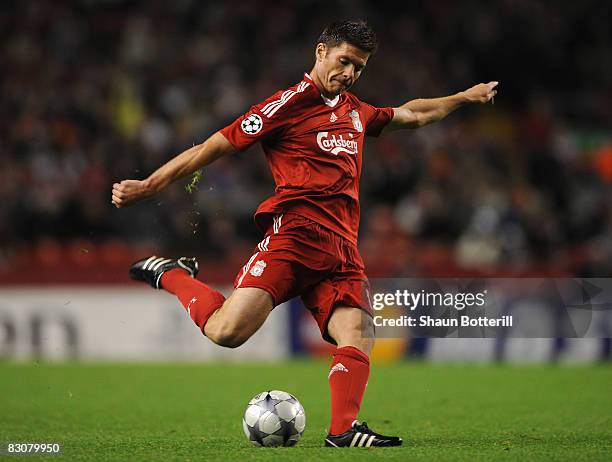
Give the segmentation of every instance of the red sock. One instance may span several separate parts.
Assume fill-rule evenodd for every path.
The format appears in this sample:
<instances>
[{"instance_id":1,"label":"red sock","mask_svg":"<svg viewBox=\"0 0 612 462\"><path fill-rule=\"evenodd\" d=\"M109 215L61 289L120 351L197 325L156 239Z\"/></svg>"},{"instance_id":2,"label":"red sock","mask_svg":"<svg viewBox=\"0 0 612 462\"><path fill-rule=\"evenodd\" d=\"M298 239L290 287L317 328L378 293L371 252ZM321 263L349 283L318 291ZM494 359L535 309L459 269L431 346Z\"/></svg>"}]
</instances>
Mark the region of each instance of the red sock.
<instances>
[{"instance_id":1,"label":"red sock","mask_svg":"<svg viewBox=\"0 0 612 462\"><path fill-rule=\"evenodd\" d=\"M331 393L331 417L330 434L335 435L341 434L348 430L357 418L369 375L370 365L368 356L357 348L352 346L337 348L333 356L333 361L329 375L329 381Z\"/></svg>"},{"instance_id":2,"label":"red sock","mask_svg":"<svg viewBox=\"0 0 612 462\"><path fill-rule=\"evenodd\" d=\"M164 273L161 278L161 284L162 288L171 293L176 295L189 314L192 319L202 332L204 332L204 326L212 314L221 307L226 298L221 293L211 288L202 282L193 278L185 271L179 268L175 268Z\"/></svg>"}]
</instances>

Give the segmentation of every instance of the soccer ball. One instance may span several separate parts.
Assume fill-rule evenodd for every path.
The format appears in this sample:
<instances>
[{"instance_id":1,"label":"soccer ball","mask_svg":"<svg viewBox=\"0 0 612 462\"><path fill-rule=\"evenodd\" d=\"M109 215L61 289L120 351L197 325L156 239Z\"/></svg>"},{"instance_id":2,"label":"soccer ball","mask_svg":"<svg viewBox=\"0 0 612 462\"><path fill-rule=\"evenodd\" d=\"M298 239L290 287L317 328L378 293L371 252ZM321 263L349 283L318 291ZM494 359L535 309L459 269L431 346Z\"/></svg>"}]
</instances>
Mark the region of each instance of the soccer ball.
<instances>
[{"instance_id":1,"label":"soccer ball","mask_svg":"<svg viewBox=\"0 0 612 462\"><path fill-rule=\"evenodd\" d=\"M242 121L241 126L242 129L246 134L251 135L257 134L261 130L263 126L263 122L260 116L256 114L251 114Z\"/></svg>"},{"instance_id":2,"label":"soccer ball","mask_svg":"<svg viewBox=\"0 0 612 462\"><path fill-rule=\"evenodd\" d=\"M257 446L271 447L276 446L293 446L298 442L305 428L306 419L304 409L298 400L290 394L282 391L274 390L262 392L250 400L245 412L243 420L243 429L250 442Z\"/></svg>"}]
</instances>

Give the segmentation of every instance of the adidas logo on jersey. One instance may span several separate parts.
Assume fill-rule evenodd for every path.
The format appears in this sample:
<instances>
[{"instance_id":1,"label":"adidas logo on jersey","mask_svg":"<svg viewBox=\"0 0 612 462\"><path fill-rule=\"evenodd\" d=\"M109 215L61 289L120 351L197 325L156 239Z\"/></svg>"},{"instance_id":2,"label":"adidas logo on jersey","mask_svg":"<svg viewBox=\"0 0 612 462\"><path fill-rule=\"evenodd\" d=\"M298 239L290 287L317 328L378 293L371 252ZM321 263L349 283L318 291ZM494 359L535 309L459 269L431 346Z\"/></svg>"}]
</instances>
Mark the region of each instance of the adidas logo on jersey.
<instances>
[{"instance_id":1,"label":"adidas logo on jersey","mask_svg":"<svg viewBox=\"0 0 612 462\"><path fill-rule=\"evenodd\" d=\"M323 151L333 153L331 154L337 155L342 152L355 155L358 151L358 144L356 140L345 140L342 134L329 136L329 132L319 132L317 135L317 144Z\"/></svg>"},{"instance_id":2,"label":"adidas logo on jersey","mask_svg":"<svg viewBox=\"0 0 612 462\"><path fill-rule=\"evenodd\" d=\"M337 363L332 367L328 376L329 379L333 373L338 372L349 372L348 368L347 368L341 363Z\"/></svg>"},{"instance_id":3,"label":"adidas logo on jersey","mask_svg":"<svg viewBox=\"0 0 612 462\"><path fill-rule=\"evenodd\" d=\"M337 115L333 112L332 113L330 116L330 117L329 121L333 123L334 122L338 119Z\"/></svg>"}]
</instances>

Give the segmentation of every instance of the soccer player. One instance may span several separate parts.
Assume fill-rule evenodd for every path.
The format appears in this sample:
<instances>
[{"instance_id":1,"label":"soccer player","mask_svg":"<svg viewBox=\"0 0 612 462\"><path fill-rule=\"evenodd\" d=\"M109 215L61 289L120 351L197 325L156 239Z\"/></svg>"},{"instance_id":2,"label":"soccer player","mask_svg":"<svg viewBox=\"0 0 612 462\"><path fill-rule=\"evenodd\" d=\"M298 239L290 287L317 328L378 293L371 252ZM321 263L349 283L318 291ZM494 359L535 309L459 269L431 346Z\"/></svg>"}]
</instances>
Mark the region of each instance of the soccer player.
<instances>
[{"instance_id":1,"label":"soccer player","mask_svg":"<svg viewBox=\"0 0 612 462\"><path fill-rule=\"evenodd\" d=\"M377 39L372 29L364 21L344 21L331 24L319 36L315 50L315 64L300 82L254 106L228 126L215 133L205 141L176 156L144 180L125 180L113 185L112 200L116 207L124 207L160 192L171 183L208 165L217 159L261 142L276 184L275 194L260 205L255 214L255 222L265 235L234 280L235 290L228 298L197 279L198 265L195 259L183 257L174 259L152 256L136 262L130 269L131 277L176 295L202 333L218 345L233 348L240 346L259 329L275 306L299 295L316 320L324 339L337 346L328 376L331 394L331 424L324 445L335 447L397 446L402 444L402 438L378 434L357 419L370 371L369 357L374 344L374 331L367 279L357 244L359 217L359 186L364 138L399 129L417 128L439 120L466 103L487 103L495 96L497 82L482 83L454 95L432 99L416 99L397 107L378 108L361 101L348 91L361 75L377 46Z\"/></svg>"}]
</instances>

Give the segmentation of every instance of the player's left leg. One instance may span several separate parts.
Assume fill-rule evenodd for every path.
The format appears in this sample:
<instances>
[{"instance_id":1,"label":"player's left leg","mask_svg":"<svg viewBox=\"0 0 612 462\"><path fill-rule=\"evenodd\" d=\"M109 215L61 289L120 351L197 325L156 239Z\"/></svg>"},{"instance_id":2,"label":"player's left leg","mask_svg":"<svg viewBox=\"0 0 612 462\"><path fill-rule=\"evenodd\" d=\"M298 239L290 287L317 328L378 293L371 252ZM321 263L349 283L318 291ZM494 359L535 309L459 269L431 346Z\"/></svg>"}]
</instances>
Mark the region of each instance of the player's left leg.
<instances>
[{"instance_id":1,"label":"player's left leg","mask_svg":"<svg viewBox=\"0 0 612 462\"><path fill-rule=\"evenodd\" d=\"M333 360L329 375L329 380L331 396L331 421L329 433L335 435L343 433L351 428L352 423L357 419L370 371L369 357L374 345L374 328L371 316L359 308L343 306L338 306L333 311L329 320L327 328L328 335L336 342L337 348L333 354Z\"/></svg>"},{"instance_id":2,"label":"player's left leg","mask_svg":"<svg viewBox=\"0 0 612 462\"><path fill-rule=\"evenodd\" d=\"M360 424L357 419L370 372L370 364L369 357L375 342L375 334L372 316L361 308L338 306L332 312L327 325L327 334L336 342L338 347L333 355L333 361L329 375L329 379L331 395L331 423L329 433L325 442L327 446L346 447L397 446L402 444L401 438L382 435L370 430L365 422Z\"/></svg>"},{"instance_id":3,"label":"player's left leg","mask_svg":"<svg viewBox=\"0 0 612 462\"><path fill-rule=\"evenodd\" d=\"M373 348L375 341L375 332L372 317L360 308L343 306L337 306L333 311L330 317L327 328L329 335L336 341L338 348L349 347L354 347L369 356Z\"/></svg>"},{"instance_id":4,"label":"player's left leg","mask_svg":"<svg viewBox=\"0 0 612 462\"><path fill-rule=\"evenodd\" d=\"M333 435L341 434L350 429L353 423L357 419L370 371L370 364L369 357L374 344L374 328L370 316L359 308L339 306L334 309L328 322L327 331L329 335L337 344L328 378L330 386L331 398L331 421L329 433Z\"/></svg>"}]
</instances>

